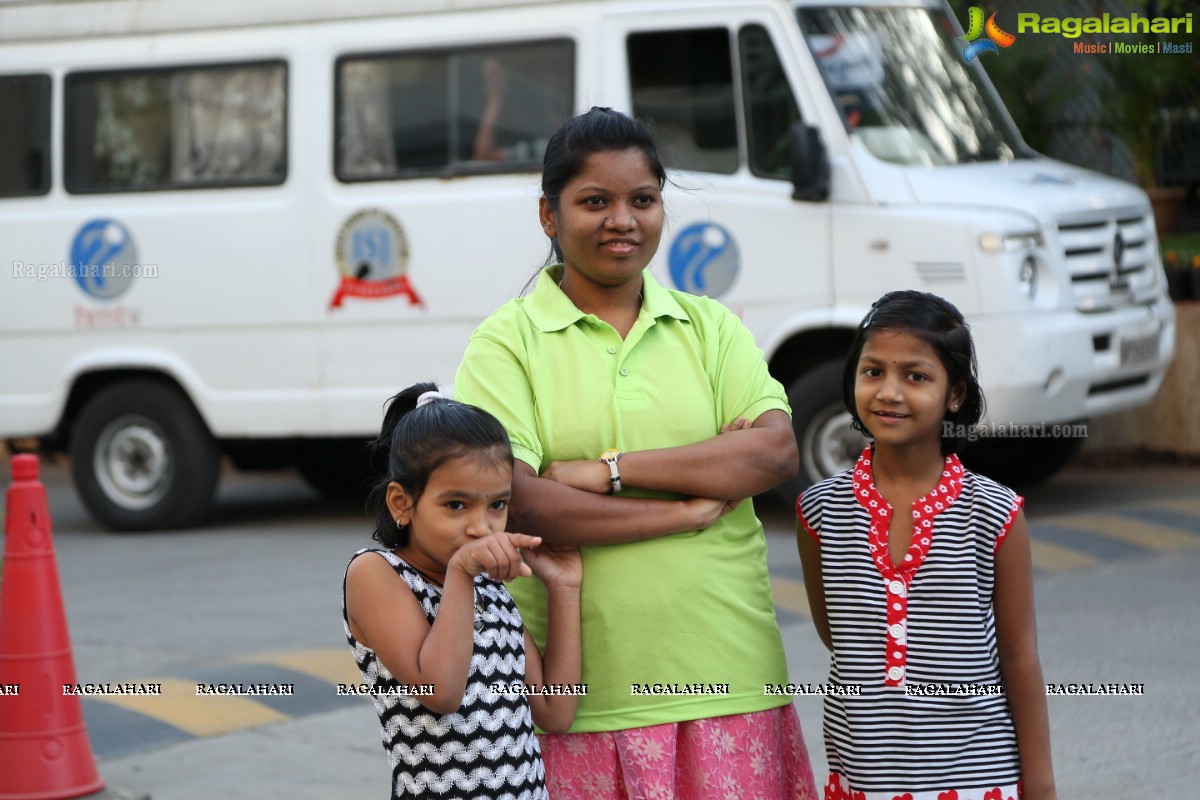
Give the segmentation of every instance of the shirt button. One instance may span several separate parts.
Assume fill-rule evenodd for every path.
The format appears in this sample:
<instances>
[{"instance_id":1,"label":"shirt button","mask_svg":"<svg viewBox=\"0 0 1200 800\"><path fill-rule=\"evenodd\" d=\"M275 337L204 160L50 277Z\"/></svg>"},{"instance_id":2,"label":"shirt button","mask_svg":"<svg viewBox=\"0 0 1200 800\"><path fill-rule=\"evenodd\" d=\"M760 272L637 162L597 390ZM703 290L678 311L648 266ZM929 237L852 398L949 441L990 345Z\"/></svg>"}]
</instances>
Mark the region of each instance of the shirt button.
<instances>
[{"instance_id":1,"label":"shirt button","mask_svg":"<svg viewBox=\"0 0 1200 800\"><path fill-rule=\"evenodd\" d=\"M900 640L904 633L903 627L900 624L896 623L889 626L889 632L892 638L896 640Z\"/></svg>"},{"instance_id":2,"label":"shirt button","mask_svg":"<svg viewBox=\"0 0 1200 800\"><path fill-rule=\"evenodd\" d=\"M607 352L610 354L615 354L617 353L617 349L615 347L611 346L607 348Z\"/></svg>"},{"instance_id":3,"label":"shirt button","mask_svg":"<svg viewBox=\"0 0 1200 800\"><path fill-rule=\"evenodd\" d=\"M893 594L899 596L903 596L903 584L898 580L892 580L889 585L889 591Z\"/></svg>"},{"instance_id":4,"label":"shirt button","mask_svg":"<svg viewBox=\"0 0 1200 800\"><path fill-rule=\"evenodd\" d=\"M899 681L904 673L902 668L898 666L892 666L887 672L888 678L893 681Z\"/></svg>"},{"instance_id":5,"label":"shirt button","mask_svg":"<svg viewBox=\"0 0 1200 800\"><path fill-rule=\"evenodd\" d=\"M625 376L627 376L629 372L627 368L621 368L619 371L620 375Z\"/></svg>"}]
</instances>

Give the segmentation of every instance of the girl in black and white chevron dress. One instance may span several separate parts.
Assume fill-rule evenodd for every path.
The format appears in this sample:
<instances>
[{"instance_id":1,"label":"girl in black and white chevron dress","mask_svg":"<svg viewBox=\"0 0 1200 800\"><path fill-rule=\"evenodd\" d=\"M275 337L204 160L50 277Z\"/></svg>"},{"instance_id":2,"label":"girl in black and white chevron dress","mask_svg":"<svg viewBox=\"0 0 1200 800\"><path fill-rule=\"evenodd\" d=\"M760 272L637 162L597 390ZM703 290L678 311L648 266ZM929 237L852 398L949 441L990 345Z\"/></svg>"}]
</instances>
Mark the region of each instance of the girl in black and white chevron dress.
<instances>
[{"instance_id":1,"label":"girl in black and white chevron dress","mask_svg":"<svg viewBox=\"0 0 1200 800\"><path fill-rule=\"evenodd\" d=\"M478 800L546 800L544 765L533 725L549 732L566 732L574 718L580 686L579 596L583 565L577 549L542 545L540 538L505 531L512 472L512 453L504 427L486 411L442 397L434 384L416 384L391 399L377 445L387 452L388 470L371 497L377 515L375 537L386 549L362 549L349 561L343 585L344 631L380 718L383 743L392 771L391 798L427 797ZM549 631L544 656L527 633L503 581L533 574L547 586Z\"/></svg>"}]
</instances>

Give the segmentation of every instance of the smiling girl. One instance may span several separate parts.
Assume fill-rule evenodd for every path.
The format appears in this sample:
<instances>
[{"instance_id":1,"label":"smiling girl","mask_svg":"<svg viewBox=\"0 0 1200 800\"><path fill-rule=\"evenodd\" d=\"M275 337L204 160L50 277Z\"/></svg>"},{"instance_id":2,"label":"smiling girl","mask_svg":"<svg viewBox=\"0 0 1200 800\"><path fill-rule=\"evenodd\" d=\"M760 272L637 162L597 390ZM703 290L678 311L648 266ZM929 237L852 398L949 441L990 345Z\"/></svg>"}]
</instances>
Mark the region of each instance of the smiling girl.
<instances>
[{"instance_id":1,"label":"smiling girl","mask_svg":"<svg viewBox=\"0 0 1200 800\"><path fill-rule=\"evenodd\" d=\"M955 452L969 427L981 420L984 406L969 329L956 307L934 295L904 290L878 299L857 330L844 372L844 400L859 430L873 438L854 468L810 487L798 501L798 542L813 619L821 639L833 653L829 682L850 687L853 693L825 696L825 738L830 774L825 787L825 800L1053 800L1055 796L1045 692L1037 649L1029 535L1019 497L1009 489L963 468Z\"/></svg>"}]
</instances>

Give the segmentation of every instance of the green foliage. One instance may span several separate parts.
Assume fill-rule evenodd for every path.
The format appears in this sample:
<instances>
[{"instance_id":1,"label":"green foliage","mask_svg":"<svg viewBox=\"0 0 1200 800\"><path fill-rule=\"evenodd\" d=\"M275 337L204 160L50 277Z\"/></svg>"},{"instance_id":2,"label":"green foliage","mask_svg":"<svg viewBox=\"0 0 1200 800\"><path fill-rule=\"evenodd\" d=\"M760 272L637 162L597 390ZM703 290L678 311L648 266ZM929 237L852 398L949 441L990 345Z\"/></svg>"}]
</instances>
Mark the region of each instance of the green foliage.
<instances>
[{"instance_id":1,"label":"green foliage","mask_svg":"<svg viewBox=\"0 0 1200 800\"><path fill-rule=\"evenodd\" d=\"M1200 233L1171 233L1163 236L1160 242L1160 250L1164 253L1171 252L1200 254Z\"/></svg>"},{"instance_id":2,"label":"green foliage","mask_svg":"<svg viewBox=\"0 0 1200 800\"><path fill-rule=\"evenodd\" d=\"M1105 117L1102 124L1123 140L1129 149L1133 164L1135 180L1144 187L1156 185L1155 168L1156 157L1166 140L1166 120L1174 110L1200 107L1200 73L1191 57L1184 55L1140 55L1131 53L1104 57L1100 61L1110 82L1104 97ZM1156 46L1162 35L1111 36L1114 41Z\"/></svg>"},{"instance_id":3,"label":"green foliage","mask_svg":"<svg viewBox=\"0 0 1200 800\"><path fill-rule=\"evenodd\" d=\"M1186 13L1195 11L1196 0L1068 0L1068 4L1072 7L1071 16L1099 16L1106 12L1114 16L1127 16L1135 13L1142 17L1183 17ZM1061 16L1067 16L1066 10L1062 10Z\"/></svg>"},{"instance_id":4,"label":"green foliage","mask_svg":"<svg viewBox=\"0 0 1200 800\"><path fill-rule=\"evenodd\" d=\"M1026 143L1036 151L1044 152L1049 149L1056 122L1060 121L1059 110L1074 90L1070 85L1053 77L1052 71L1060 62L1062 55L1061 43L1054 37L1023 36L1017 45L996 56L981 57L980 61ZM982 6L987 14L997 11L993 4L982 0L948 0L952 11L961 24L966 19L970 6ZM1016 31L1016 15L1001 11L996 21L1007 30Z\"/></svg>"},{"instance_id":5,"label":"green foliage","mask_svg":"<svg viewBox=\"0 0 1200 800\"><path fill-rule=\"evenodd\" d=\"M1160 248L1169 294L1173 300L1200 300L1200 233L1168 234L1161 239Z\"/></svg>"},{"instance_id":6,"label":"green foliage","mask_svg":"<svg viewBox=\"0 0 1200 800\"><path fill-rule=\"evenodd\" d=\"M1101 97L1102 117L1094 123L1120 139L1130 151L1136 182L1145 187L1156 185L1155 165L1160 153L1166 148L1169 135L1180 136L1170 121L1184 118L1184 109L1200 109L1200 70L1196 66L1195 55L1111 54L1088 56L1087 66L1095 65L1101 77L1094 84ZM1027 143L1036 150L1046 151L1063 105L1080 86L1071 82L1082 64L1063 37L1026 35L1000 57L983 58L984 67ZM1144 17L1178 17L1194 8L1196 0L1130 0L1123 4L1098 3L1082 9L1078 3L1070 9L1074 15L1098 16L1105 11L1120 15L1136 13ZM1121 35L1106 34L1077 40L1155 44L1160 40L1183 42L1183 38L1167 34ZM982 6L988 14L997 9L995 3L984 0L948 0L956 19L964 20L971 6ZM1015 16L1003 8L997 21L1015 26Z\"/></svg>"},{"instance_id":7,"label":"green foliage","mask_svg":"<svg viewBox=\"0 0 1200 800\"><path fill-rule=\"evenodd\" d=\"M1058 61L1057 52L1042 41L1027 37L1029 44L1023 40L1020 47L1013 47L1000 57L987 59L984 67L1026 143L1036 151L1043 152L1048 150L1061 107L1074 91L1070 84L1052 79L1051 71Z\"/></svg>"}]
</instances>

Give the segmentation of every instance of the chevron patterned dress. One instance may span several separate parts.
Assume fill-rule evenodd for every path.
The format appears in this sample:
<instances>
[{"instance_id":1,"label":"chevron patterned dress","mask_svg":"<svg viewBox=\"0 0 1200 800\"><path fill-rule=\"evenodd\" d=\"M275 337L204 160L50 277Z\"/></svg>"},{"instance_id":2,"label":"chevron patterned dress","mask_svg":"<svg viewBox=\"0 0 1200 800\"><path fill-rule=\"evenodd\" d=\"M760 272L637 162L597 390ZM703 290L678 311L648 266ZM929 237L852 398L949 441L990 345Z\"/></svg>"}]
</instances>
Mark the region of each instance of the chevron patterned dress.
<instances>
[{"instance_id":1,"label":"chevron patterned dress","mask_svg":"<svg viewBox=\"0 0 1200 800\"><path fill-rule=\"evenodd\" d=\"M425 708L418 697L405 691L372 649L354 640L346 618L343 583L343 629L380 717L382 741L392 770L392 799L420 797L471 800L547 800L544 766L527 699L523 694L492 693L493 684L523 683L525 670L524 629L519 613L505 586L482 575L474 579L477 613L473 652L464 699L457 712L441 715ZM385 558L413 593L432 625L440 605L441 588L431 583L391 551L364 548L353 557L372 551Z\"/></svg>"}]
</instances>

